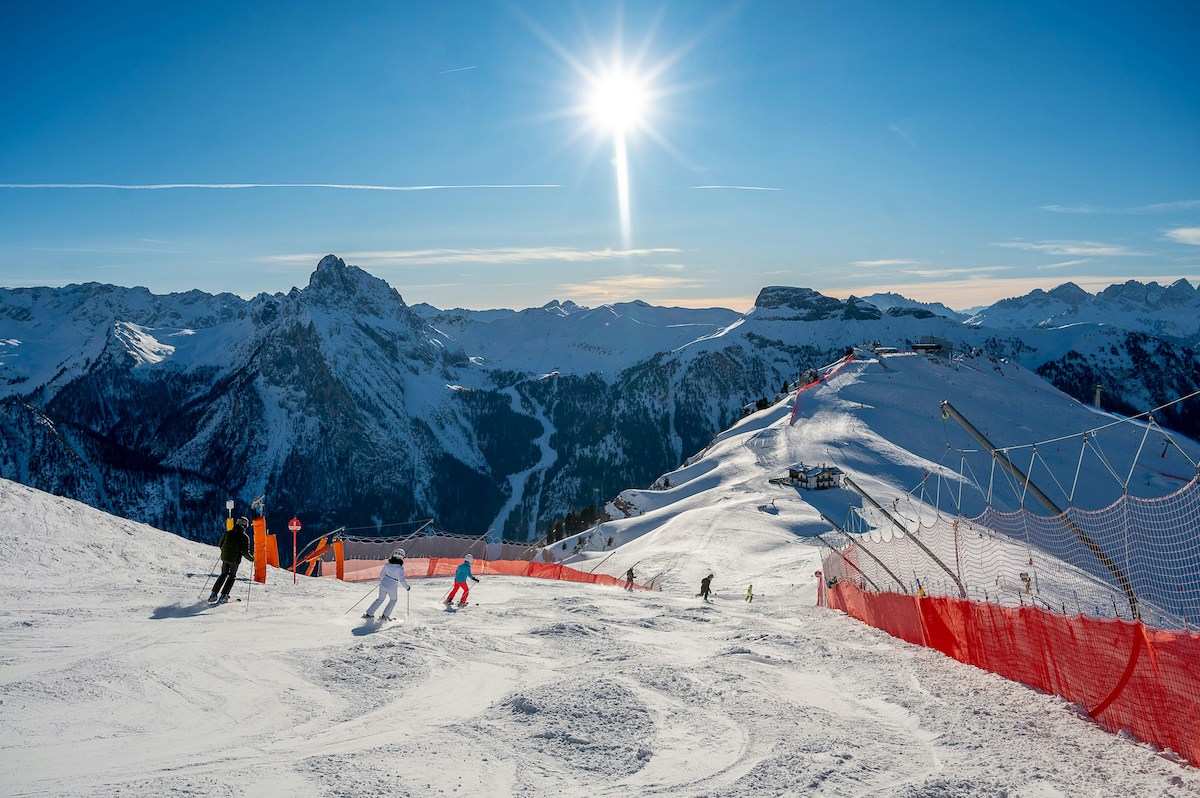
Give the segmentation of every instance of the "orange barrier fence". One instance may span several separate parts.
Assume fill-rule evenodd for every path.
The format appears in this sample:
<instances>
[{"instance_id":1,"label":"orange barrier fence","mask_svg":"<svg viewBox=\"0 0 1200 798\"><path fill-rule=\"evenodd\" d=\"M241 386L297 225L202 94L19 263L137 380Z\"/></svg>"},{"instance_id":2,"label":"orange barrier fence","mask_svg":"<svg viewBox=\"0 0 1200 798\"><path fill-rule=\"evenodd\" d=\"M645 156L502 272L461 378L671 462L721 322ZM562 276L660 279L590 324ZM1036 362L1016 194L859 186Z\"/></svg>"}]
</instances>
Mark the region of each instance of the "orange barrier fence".
<instances>
[{"instance_id":1,"label":"orange barrier fence","mask_svg":"<svg viewBox=\"0 0 1200 798\"><path fill-rule=\"evenodd\" d=\"M277 568L280 567L277 540L276 534L266 534L266 545L265 552L267 565L269 565Z\"/></svg>"},{"instance_id":2,"label":"orange barrier fence","mask_svg":"<svg viewBox=\"0 0 1200 798\"><path fill-rule=\"evenodd\" d=\"M279 560L276 536L266 532L266 517L257 517L252 522L252 539L251 544L254 558L253 569L253 581L266 584L267 566L279 567Z\"/></svg>"},{"instance_id":3,"label":"orange barrier fence","mask_svg":"<svg viewBox=\"0 0 1200 798\"><path fill-rule=\"evenodd\" d=\"M477 575L500 575L519 576L623 587L626 583L624 579L601 573L587 573L560 564L519 560L497 560L491 561L475 559L472 565L472 572ZM461 557L451 558L411 558L404 561L405 577L410 578L452 576L457 568L463 561ZM378 579L384 563L377 560L358 560L348 559L344 561L343 574L335 574L327 561L321 564L321 577L341 578L347 581L366 581ZM634 587L647 590L652 589L635 583Z\"/></svg>"},{"instance_id":4,"label":"orange barrier fence","mask_svg":"<svg viewBox=\"0 0 1200 798\"><path fill-rule=\"evenodd\" d=\"M1014 608L941 596L931 597L867 592L844 580L829 587L823 584L819 595L825 604L908 642L933 648L957 660L1054 694L1083 706L1099 725L1113 732L1125 729L1143 740L1174 751L1194 765L1200 764L1200 633L1157 630L1130 620L1061 615L1032 607Z\"/></svg>"}]
</instances>

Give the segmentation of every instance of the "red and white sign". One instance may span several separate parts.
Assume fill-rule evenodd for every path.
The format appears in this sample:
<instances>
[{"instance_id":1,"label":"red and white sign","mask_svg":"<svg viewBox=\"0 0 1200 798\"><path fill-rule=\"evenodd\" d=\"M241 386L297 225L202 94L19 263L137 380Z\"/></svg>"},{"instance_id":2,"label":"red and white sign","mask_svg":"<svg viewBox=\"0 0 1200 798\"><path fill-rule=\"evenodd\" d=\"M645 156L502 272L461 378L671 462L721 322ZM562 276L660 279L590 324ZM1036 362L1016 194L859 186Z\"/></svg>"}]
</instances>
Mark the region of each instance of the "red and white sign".
<instances>
[{"instance_id":1,"label":"red and white sign","mask_svg":"<svg viewBox=\"0 0 1200 798\"><path fill-rule=\"evenodd\" d=\"M293 558L292 563L293 577L294 585L297 581L296 570L297 548L297 537L298 533L301 529L301 523L297 517L293 517L288 524L288 528L293 534Z\"/></svg>"}]
</instances>

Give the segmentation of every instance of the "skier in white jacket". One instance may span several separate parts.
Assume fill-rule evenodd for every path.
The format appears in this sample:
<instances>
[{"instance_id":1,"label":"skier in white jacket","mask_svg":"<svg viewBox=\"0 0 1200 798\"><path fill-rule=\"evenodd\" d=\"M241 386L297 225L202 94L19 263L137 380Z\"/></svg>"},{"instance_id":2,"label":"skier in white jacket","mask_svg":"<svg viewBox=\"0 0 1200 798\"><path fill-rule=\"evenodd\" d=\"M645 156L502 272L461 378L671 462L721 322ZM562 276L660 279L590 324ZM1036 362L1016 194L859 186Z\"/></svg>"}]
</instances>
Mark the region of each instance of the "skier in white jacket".
<instances>
[{"instance_id":1,"label":"skier in white jacket","mask_svg":"<svg viewBox=\"0 0 1200 798\"><path fill-rule=\"evenodd\" d=\"M406 591L411 589L405 578L403 564L405 552L401 547L394 551L382 570L380 577L379 594L376 600L372 603L362 617L370 619L374 617L374 613L387 599L388 603L380 617L382 621L390 621L392 612L397 602L398 592L398 586L403 585Z\"/></svg>"}]
</instances>

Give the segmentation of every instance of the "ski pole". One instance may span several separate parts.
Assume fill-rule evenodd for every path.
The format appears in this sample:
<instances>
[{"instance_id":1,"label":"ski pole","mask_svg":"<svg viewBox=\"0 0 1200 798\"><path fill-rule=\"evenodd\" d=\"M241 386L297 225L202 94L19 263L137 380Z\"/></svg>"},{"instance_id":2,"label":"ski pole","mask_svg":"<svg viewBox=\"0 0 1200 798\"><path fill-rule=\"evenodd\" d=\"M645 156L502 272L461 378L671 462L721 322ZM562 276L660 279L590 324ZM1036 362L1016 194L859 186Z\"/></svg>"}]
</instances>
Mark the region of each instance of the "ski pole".
<instances>
[{"instance_id":1,"label":"ski pole","mask_svg":"<svg viewBox=\"0 0 1200 798\"><path fill-rule=\"evenodd\" d=\"M356 607L377 588L373 587L372 590L365 594L350 608L342 614L344 615L347 614Z\"/></svg>"},{"instance_id":2,"label":"ski pole","mask_svg":"<svg viewBox=\"0 0 1200 798\"><path fill-rule=\"evenodd\" d=\"M247 611L249 607L250 598L251 586L253 582L253 575L247 579Z\"/></svg>"},{"instance_id":3,"label":"ski pole","mask_svg":"<svg viewBox=\"0 0 1200 798\"><path fill-rule=\"evenodd\" d=\"M213 572L220 560L220 556L219 553L216 561L215 559L213 566L209 568L209 573L206 579L206 581L202 590L197 596L197 600L200 600L203 596L204 591L207 590L209 582L212 580Z\"/></svg>"},{"instance_id":4,"label":"ski pole","mask_svg":"<svg viewBox=\"0 0 1200 798\"><path fill-rule=\"evenodd\" d=\"M406 624L410 616L409 615L410 607L411 591L406 589Z\"/></svg>"}]
</instances>

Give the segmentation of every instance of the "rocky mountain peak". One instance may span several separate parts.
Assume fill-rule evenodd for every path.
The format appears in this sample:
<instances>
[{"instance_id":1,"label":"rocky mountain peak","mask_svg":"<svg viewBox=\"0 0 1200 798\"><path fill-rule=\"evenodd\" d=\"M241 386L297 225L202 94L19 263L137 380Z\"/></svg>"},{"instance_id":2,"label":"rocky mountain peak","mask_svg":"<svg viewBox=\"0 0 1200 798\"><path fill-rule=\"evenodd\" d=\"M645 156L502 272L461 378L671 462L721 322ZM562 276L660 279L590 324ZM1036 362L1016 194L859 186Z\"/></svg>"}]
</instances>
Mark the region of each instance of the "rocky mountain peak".
<instances>
[{"instance_id":1,"label":"rocky mountain peak","mask_svg":"<svg viewBox=\"0 0 1200 798\"><path fill-rule=\"evenodd\" d=\"M1047 295L1074 307L1088 302L1092 300L1093 296L1073 282L1066 282L1052 289Z\"/></svg>"},{"instance_id":2,"label":"rocky mountain peak","mask_svg":"<svg viewBox=\"0 0 1200 798\"><path fill-rule=\"evenodd\" d=\"M370 274L358 267L346 264L342 259L331 254L322 258L303 293L304 299L311 304L330 310L353 310L356 315L367 315L382 316L395 314L401 310L408 310L400 294L385 281Z\"/></svg>"},{"instance_id":3,"label":"rocky mountain peak","mask_svg":"<svg viewBox=\"0 0 1200 798\"><path fill-rule=\"evenodd\" d=\"M543 309L563 316L567 316L586 309L569 300L562 302L558 300L552 300L541 307Z\"/></svg>"},{"instance_id":4,"label":"rocky mountain peak","mask_svg":"<svg viewBox=\"0 0 1200 798\"><path fill-rule=\"evenodd\" d=\"M756 299L753 313L772 318L812 321L832 319L878 319L883 315L874 305L852 296L845 301L823 295L811 289L780 286L769 286L762 289Z\"/></svg>"}]
</instances>

